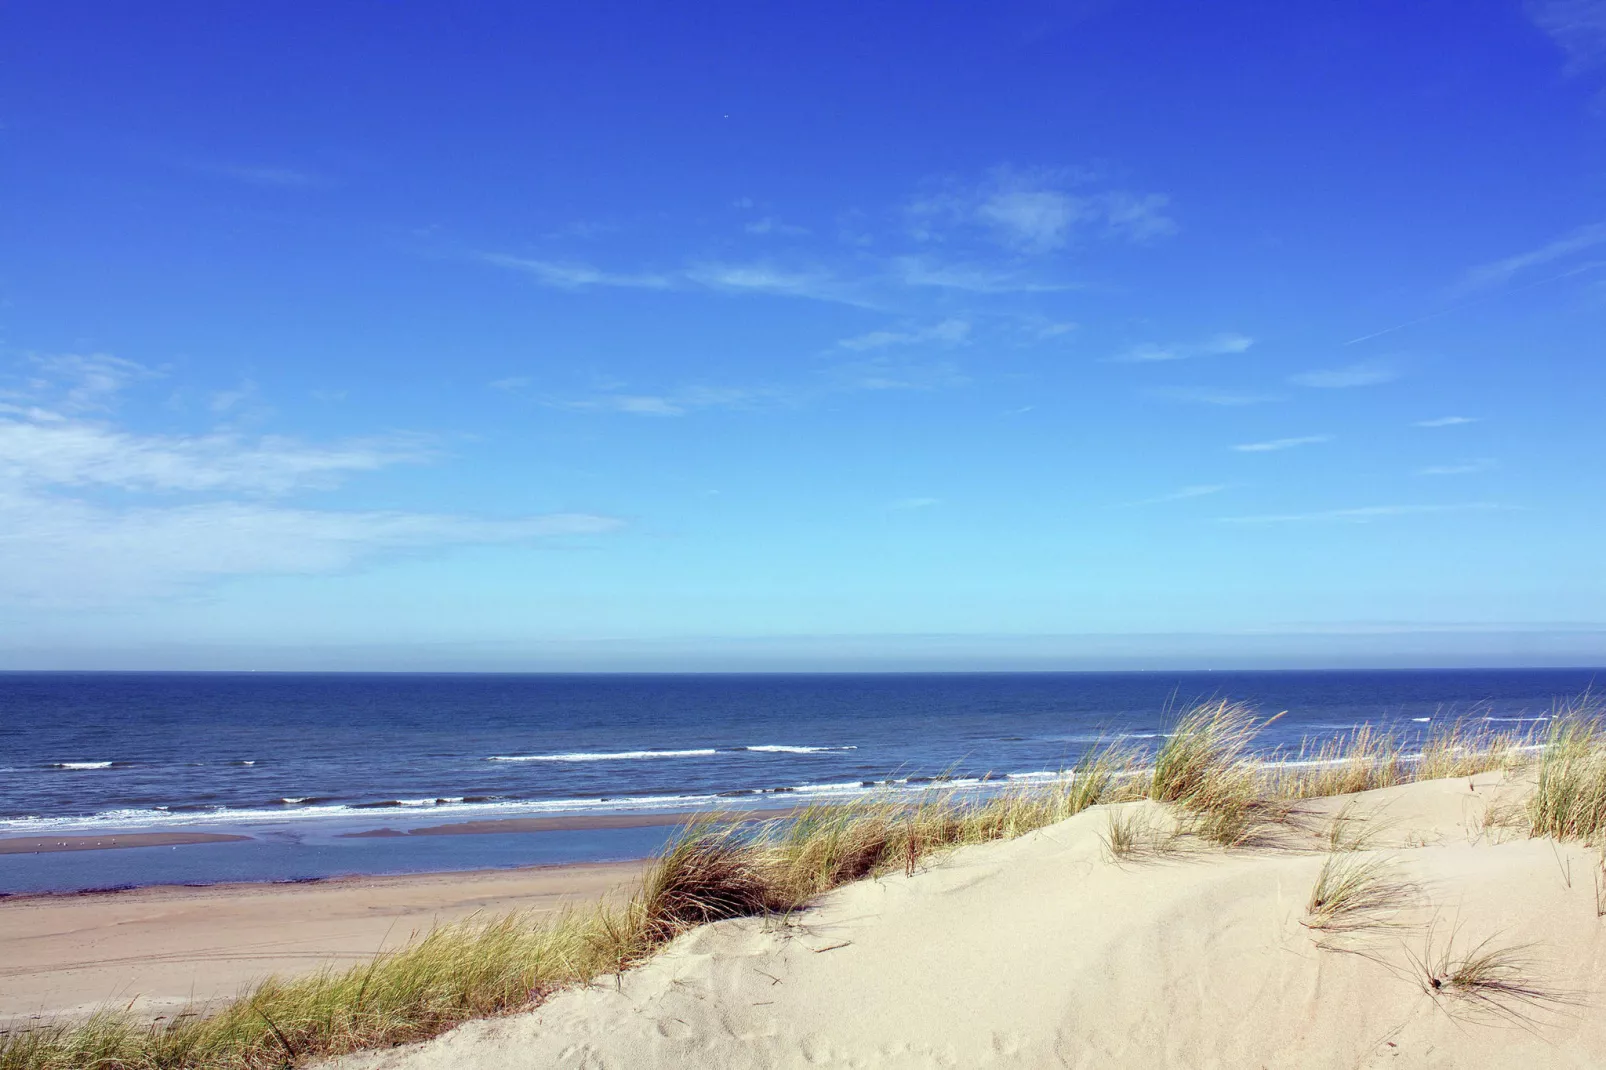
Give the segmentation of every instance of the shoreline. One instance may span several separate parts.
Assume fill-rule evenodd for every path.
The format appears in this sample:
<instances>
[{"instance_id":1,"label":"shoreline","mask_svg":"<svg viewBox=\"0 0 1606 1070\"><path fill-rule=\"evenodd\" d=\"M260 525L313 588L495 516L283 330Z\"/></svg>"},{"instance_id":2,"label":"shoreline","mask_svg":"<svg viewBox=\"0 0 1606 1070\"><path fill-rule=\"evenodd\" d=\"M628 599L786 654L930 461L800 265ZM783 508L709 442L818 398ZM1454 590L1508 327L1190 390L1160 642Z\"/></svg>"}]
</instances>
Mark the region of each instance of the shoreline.
<instances>
[{"instance_id":1,"label":"shoreline","mask_svg":"<svg viewBox=\"0 0 1606 1070\"><path fill-rule=\"evenodd\" d=\"M673 827L712 817L747 822L785 817L798 812L799 806L774 807L710 808L692 810L654 811L626 814L568 815L472 819L407 828L386 826L325 834L336 839L388 839L414 836L483 835ZM225 832L132 831L98 835L68 834L0 837L0 855L38 854L164 846L169 847L260 841L266 837L247 833Z\"/></svg>"}]
</instances>

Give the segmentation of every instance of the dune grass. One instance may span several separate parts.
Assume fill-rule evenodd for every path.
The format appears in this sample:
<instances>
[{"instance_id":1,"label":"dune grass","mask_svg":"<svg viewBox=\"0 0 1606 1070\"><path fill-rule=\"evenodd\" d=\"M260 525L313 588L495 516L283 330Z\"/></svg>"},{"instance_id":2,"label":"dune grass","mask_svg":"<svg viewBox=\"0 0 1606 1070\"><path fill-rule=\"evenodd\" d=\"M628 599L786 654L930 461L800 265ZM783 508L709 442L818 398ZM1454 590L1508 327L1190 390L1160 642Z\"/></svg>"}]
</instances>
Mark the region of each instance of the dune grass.
<instances>
[{"instance_id":1,"label":"dune grass","mask_svg":"<svg viewBox=\"0 0 1606 1070\"><path fill-rule=\"evenodd\" d=\"M1580 994L1561 989L1539 980L1534 946L1523 944L1505 945L1490 938L1460 952L1455 951L1458 934L1452 929L1441 945L1436 927L1426 929L1422 954L1410 954L1412 965L1425 992L1448 1001L1445 1009L1462 1015L1495 1017L1524 1025L1534 1024L1542 1012L1581 1002Z\"/></svg>"},{"instance_id":2,"label":"dune grass","mask_svg":"<svg viewBox=\"0 0 1606 1070\"><path fill-rule=\"evenodd\" d=\"M214 1012L146 1022L120 1012L0 1033L0 1070L200 1070L263 1070L303 1064L313 1058L425 1039L464 1021L529 1008L561 988L598 981L640 962L680 933L701 924L741 916L785 915L848 881L913 869L952 848L1022 835L1103 803L1149 799L1174 807L1179 834L1226 847L1250 846L1295 800L1436 775L1459 775L1508 765L1521 753L1512 737L1454 727L1435 736L1419 756L1404 755L1395 737L1365 729L1316 751L1327 764L1295 766L1255 759L1250 746L1262 725L1244 705L1217 700L1186 711L1153 755L1119 742L1090 752L1065 777L1020 786L986 798L950 793L817 806L763 824L714 816L695 822L655 861L637 894L623 905L603 903L544 919L525 914L440 926L403 949L381 955L366 965L265 982ZM1552 737L1546 747L1561 750L1548 767L1555 799L1543 812L1568 815L1565 827L1598 829L1606 818L1606 736L1597 728ZM1335 872L1338 901L1364 902L1367 881Z\"/></svg>"},{"instance_id":3,"label":"dune grass","mask_svg":"<svg viewBox=\"0 0 1606 1070\"><path fill-rule=\"evenodd\" d=\"M1306 905L1305 926L1331 935L1388 928L1393 924L1393 916L1408 902L1411 886L1392 877L1393 860L1388 857L1351 850L1330 853L1324 861Z\"/></svg>"},{"instance_id":4,"label":"dune grass","mask_svg":"<svg viewBox=\"0 0 1606 1070\"><path fill-rule=\"evenodd\" d=\"M1527 816L1535 835L1600 844L1606 825L1606 724L1599 705L1587 698L1563 707L1551 720L1538 760L1536 787L1530 799Z\"/></svg>"}]
</instances>

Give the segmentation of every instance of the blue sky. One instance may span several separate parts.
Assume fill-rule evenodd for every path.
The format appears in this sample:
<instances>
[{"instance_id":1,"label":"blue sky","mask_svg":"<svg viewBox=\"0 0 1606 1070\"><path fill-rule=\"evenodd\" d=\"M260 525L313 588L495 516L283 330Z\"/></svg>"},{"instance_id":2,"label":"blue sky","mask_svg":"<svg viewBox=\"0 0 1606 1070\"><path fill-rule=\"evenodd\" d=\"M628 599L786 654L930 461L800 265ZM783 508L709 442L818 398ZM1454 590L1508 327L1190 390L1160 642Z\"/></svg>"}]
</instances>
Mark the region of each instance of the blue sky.
<instances>
[{"instance_id":1,"label":"blue sky","mask_svg":"<svg viewBox=\"0 0 1606 1070\"><path fill-rule=\"evenodd\" d=\"M1606 312L1606 1L1314 5L1142 3L647 5L177 3L68 5L23 1L0 14L0 667L922 668L1606 662L1603 476Z\"/></svg>"}]
</instances>

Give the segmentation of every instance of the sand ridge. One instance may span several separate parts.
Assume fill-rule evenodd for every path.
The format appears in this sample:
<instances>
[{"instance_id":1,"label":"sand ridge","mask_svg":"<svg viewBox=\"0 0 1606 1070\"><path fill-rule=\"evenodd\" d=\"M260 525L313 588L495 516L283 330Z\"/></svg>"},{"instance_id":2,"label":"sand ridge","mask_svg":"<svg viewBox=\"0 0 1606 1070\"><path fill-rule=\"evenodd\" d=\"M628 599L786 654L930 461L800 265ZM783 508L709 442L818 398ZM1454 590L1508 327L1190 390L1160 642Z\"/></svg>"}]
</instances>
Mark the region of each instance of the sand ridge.
<instances>
[{"instance_id":1,"label":"sand ridge","mask_svg":"<svg viewBox=\"0 0 1606 1070\"><path fill-rule=\"evenodd\" d=\"M922 870L849 885L791 919L738 919L693 930L638 970L557 996L530 1012L465 1025L425 1044L334 1060L339 1070L441 1070L445 1068L860 1067L1223 1067L1599 1067L1606 1056L1606 1025L1594 1008L1606 991L1606 969L1595 886L1601 856L1585 848L1510 836L1484 824L1490 808L1518 788L1493 775L1409 785L1311 804L1301 819L1317 827L1343 806L1373 824L1375 846L1410 893L1387 927L1334 937L1301 924L1324 856L1317 852L1181 850L1112 861L1105 842L1113 812L1163 828L1170 814L1152 802L1099 807L1019 839L965 848ZM1555 999L1492 1003L1432 990L1417 961L1463 954L1486 939L1499 948L1525 945L1530 976Z\"/></svg>"}]
</instances>

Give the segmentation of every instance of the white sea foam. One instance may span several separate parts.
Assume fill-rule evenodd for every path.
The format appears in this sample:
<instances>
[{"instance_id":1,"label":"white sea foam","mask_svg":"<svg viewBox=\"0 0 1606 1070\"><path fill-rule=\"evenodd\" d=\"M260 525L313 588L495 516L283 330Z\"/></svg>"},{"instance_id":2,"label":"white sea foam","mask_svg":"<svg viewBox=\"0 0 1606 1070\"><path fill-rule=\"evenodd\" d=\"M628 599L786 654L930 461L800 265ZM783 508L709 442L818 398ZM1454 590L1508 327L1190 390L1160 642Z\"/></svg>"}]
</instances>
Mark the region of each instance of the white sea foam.
<instances>
[{"instance_id":1,"label":"white sea foam","mask_svg":"<svg viewBox=\"0 0 1606 1070\"><path fill-rule=\"evenodd\" d=\"M858 793L870 790L864 787L862 781L799 785L789 790L799 794L821 794Z\"/></svg>"},{"instance_id":2,"label":"white sea foam","mask_svg":"<svg viewBox=\"0 0 1606 1070\"><path fill-rule=\"evenodd\" d=\"M1531 716L1503 717L1487 716L1483 719L1487 722L1500 723L1513 723L1536 722L1546 721L1550 720L1550 716Z\"/></svg>"},{"instance_id":3,"label":"white sea foam","mask_svg":"<svg viewBox=\"0 0 1606 1070\"><path fill-rule=\"evenodd\" d=\"M798 754L807 754L836 751L846 751L857 750L856 746L851 745L841 746L805 746L783 745L750 745L741 749L753 752Z\"/></svg>"},{"instance_id":4,"label":"white sea foam","mask_svg":"<svg viewBox=\"0 0 1606 1070\"><path fill-rule=\"evenodd\" d=\"M77 771L106 769L112 767L114 763L110 761L82 761L78 762L62 762L52 763L52 768Z\"/></svg>"},{"instance_id":5,"label":"white sea foam","mask_svg":"<svg viewBox=\"0 0 1606 1070\"><path fill-rule=\"evenodd\" d=\"M486 760L508 762L581 762L614 761L713 756L718 752L712 747L698 749L676 750L609 752L582 752L539 755L491 756Z\"/></svg>"},{"instance_id":6,"label":"white sea foam","mask_svg":"<svg viewBox=\"0 0 1606 1070\"><path fill-rule=\"evenodd\" d=\"M373 827L374 822L403 827L414 821L440 822L449 812L452 820L480 820L509 817L676 811L732 805L734 799L713 793L693 794L467 802L451 801L449 808L437 805L437 799L397 800L390 806L308 802L312 797L285 797L280 805L258 808L194 810L122 809L87 815L52 817L27 816L0 820L0 836L83 832L88 833L205 828L209 830L274 826L302 826L309 821L341 828ZM935 780L854 781L813 784L755 791L749 798L780 801L790 794L814 797L848 798L886 791L908 794L984 786L976 777ZM1001 777L993 784L1007 783Z\"/></svg>"},{"instance_id":7,"label":"white sea foam","mask_svg":"<svg viewBox=\"0 0 1606 1070\"><path fill-rule=\"evenodd\" d=\"M1419 723L1427 723L1431 722L1432 718L1430 717L1417 717L1412 719L1413 721Z\"/></svg>"}]
</instances>

